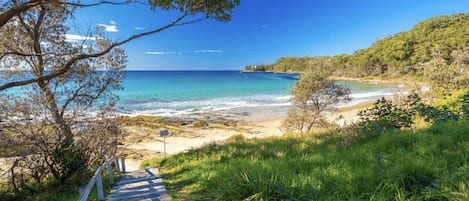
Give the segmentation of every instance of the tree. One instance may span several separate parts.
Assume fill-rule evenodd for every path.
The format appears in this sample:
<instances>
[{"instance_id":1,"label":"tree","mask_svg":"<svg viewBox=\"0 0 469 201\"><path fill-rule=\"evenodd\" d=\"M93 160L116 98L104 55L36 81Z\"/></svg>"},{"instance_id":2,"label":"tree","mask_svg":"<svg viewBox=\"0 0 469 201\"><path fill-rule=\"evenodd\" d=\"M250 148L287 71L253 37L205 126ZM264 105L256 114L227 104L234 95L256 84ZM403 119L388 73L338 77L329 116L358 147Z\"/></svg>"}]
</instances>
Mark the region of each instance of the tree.
<instances>
[{"instance_id":1,"label":"tree","mask_svg":"<svg viewBox=\"0 0 469 201\"><path fill-rule=\"evenodd\" d=\"M169 28L197 22L203 19L213 19L219 21L229 21L232 9L239 4L239 0L149 0L152 9L177 10L181 12L180 16L173 21L163 26L131 36L123 40L114 42L106 38L102 30L98 29L84 38L82 43L71 42L66 39L66 34L70 28L65 25L66 21L71 19L75 10L85 6L97 6L103 4L126 4L134 1L123 1L115 2L99 1L85 5L77 1L49 0L13 0L0 5L0 67L1 71L0 76L0 120L3 126L0 131L0 136L4 137L9 144L2 144L2 152L13 146L19 151L10 154L22 157L13 164L22 171L38 182L45 177L53 176L59 184L65 184L72 177L80 173L79 169L89 167L114 155L120 131L114 119L113 106L117 98L113 91L121 88L119 83L123 78L122 70L125 66L127 56L119 46L139 38L160 32Z\"/></svg>"},{"instance_id":2,"label":"tree","mask_svg":"<svg viewBox=\"0 0 469 201\"><path fill-rule=\"evenodd\" d=\"M423 65L424 67L424 74L426 78L431 85L435 93L443 95L447 93L451 90L458 89L466 89L469 85L469 47L467 47L462 50L455 50L451 53L452 57L452 61L448 61L443 58L439 49L433 50L433 59Z\"/></svg>"},{"instance_id":3,"label":"tree","mask_svg":"<svg viewBox=\"0 0 469 201\"><path fill-rule=\"evenodd\" d=\"M325 120L323 115L326 113L333 112L335 109L334 104L341 102L346 102L350 100L349 93L350 95L350 89L343 85L339 85L333 80L328 79L330 72L324 69L329 69L330 62L324 61L316 68L310 70L301 75L301 79L295 84L292 90L292 97L291 101L293 105L291 109L288 112L288 116L281 126L288 131L310 132L313 127L321 127L325 125L327 121Z\"/></svg>"},{"instance_id":4,"label":"tree","mask_svg":"<svg viewBox=\"0 0 469 201\"><path fill-rule=\"evenodd\" d=\"M99 57L107 54L113 49L136 39L163 31L174 26L180 26L194 23L206 19L210 19L222 22L231 20L231 10L240 4L240 0L148 0L152 9L171 10L181 11L181 15L166 25L148 31L133 35L123 40L111 43L108 47L96 52L77 54L67 59L61 67L50 71L48 74L43 75L32 78L7 82L0 85L0 91L17 86L22 86L34 83L40 81L46 81L58 76L62 75L68 72L74 64L86 59ZM130 0L117 2L107 1L98 1L94 3L82 4L77 0L35 0L27 1L15 0L8 3L4 3L0 9L4 11L0 16L0 20L14 24L12 15L3 16L13 10L13 12L16 16L20 16L38 7L48 7L54 9L67 8L67 16L72 16L74 9L81 7L98 6L104 4L125 4L135 2ZM7 48L1 51L0 60L8 60L8 56L35 56L28 53L13 49ZM195 19L186 19L191 17L195 17ZM12 70L8 69L3 68L3 70Z\"/></svg>"},{"instance_id":5,"label":"tree","mask_svg":"<svg viewBox=\"0 0 469 201\"><path fill-rule=\"evenodd\" d=\"M348 55L339 55L331 57L334 64L334 75L355 77L380 76L390 78L400 78L404 75L411 76L422 81L423 70L422 66L432 60L432 50L438 49L440 58L448 64L454 62L458 56L462 56L462 52L468 47L469 41L469 14L454 14L456 15L434 17L423 21L415 25L412 30L395 34L377 41L371 46L367 48L358 50L352 54ZM309 64L328 57L284 57L279 59L271 66L270 70L282 72L286 71L303 72L310 68ZM453 52L458 50L459 54Z\"/></svg>"}]
</instances>

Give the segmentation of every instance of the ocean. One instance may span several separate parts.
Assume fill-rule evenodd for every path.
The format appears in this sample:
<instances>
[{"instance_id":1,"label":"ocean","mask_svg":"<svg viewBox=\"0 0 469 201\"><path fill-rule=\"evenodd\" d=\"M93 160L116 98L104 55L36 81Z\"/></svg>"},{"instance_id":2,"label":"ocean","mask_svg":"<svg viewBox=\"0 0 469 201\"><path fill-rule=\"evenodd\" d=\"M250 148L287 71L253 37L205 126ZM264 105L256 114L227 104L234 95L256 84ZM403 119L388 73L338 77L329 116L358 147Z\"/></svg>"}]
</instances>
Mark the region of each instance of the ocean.
<instances>
[{"instance_id":1,"label":"ocean","mask_svg":"<svg viewBox=\"0 0 469 201\"><path fill-rule=\"evenodd\" d=\"M128 71L125 78L122 83L124 90L116 92L120 96L120 100L117 105L117 111L122 114L129 115L154 115L169 116L182 115L208 111L217 111L238 108L245 108L263 106L289 106L290 90L299 76L298 74L291 74L260 72L222 71ZM392 95L393 91L392 86L383 84L374 84L355 82L349 82L339 81L340 84L345 84L351 88L353 98L355 103L373 98Z\"/></svg>"}]
</instances>

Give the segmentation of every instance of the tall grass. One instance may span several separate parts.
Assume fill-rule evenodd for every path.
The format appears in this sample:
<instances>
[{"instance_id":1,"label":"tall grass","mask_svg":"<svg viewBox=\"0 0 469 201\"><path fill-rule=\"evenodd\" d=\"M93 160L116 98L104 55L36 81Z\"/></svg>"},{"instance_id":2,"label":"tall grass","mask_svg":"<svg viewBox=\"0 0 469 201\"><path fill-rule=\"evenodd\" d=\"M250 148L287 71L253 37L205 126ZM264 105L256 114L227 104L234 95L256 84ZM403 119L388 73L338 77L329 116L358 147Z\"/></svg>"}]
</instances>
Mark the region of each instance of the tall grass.
<instances>
[{"instance_id":1,"label":"tall grass","mask_svg":"<svg viewBox=\"0 0 469 201\"><path fill-rule=\"evenodd\" d=\"M253 139L246 140L239 137L224 145L215 144L163 159L157 159L145 162L146 166L159 166L171 195L178 200L469 200L469 120L440 124L428 129L413 131L398 131L388 132L378 137L357 142L351 145L342 145L339 140L321 141L317 135L289 135L281 137L257 140Z\"/></svg>"}]
</instances>

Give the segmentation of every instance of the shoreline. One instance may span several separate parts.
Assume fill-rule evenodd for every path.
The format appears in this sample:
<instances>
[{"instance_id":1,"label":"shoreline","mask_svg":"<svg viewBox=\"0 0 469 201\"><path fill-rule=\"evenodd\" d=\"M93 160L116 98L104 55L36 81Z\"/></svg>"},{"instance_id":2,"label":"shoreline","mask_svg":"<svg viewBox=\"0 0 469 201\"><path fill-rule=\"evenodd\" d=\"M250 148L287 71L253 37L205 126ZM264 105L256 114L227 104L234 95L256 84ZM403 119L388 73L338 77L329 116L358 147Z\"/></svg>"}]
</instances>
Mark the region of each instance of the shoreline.
<instances>
[{"instance_id":1,"label":"shoreline","mask_svg":"<svg viewBox=\"0 0 469 201\"><path fill-rule=\"evenodd\" d=\"M335 76L331 76L327 78L338 81L347 81L358 82L376 84L405 84L410 81L413 81L411 82L420 86L424 86L428 85L428 83L409 80L408 78L404 78L404 80L393 78L395 79L392 79L384 80L378 77L365 77L361 78L353 77ZM302 72L287 72L267 71L251 71L241 70L241 72L246 73L264 73L285 74L290 75L295 74L302 74Z\"/></svg>"},{"instance_id":2,"label":"shoreline","mask_svg":"<svg viewBox=\"0 0 469 201\"><path fill-rule=\"evenodd\" d=\"M164 150L163 138L159 136L159 129L162 128L168 129L170 134L166 139L166 151L168 155L172 155L182 153L214 143L222 143L234 136L241 135L245 138L265 138L284 135L284 133L280 130L281 124L287 114L289 106L262 106L253 108L237 108L221 111L213 111L213 113L206 113L198 119L191 119L190 122L177 122L178 117L151 117L147 116L129 117L124 118L149 118L148 121L154 121L158 119L164 122L166 118L174 120L170 126L164 125L154 128L150 128L136 124L138 126L125 126L124 129L130 134L124 139L120 149L124 151L121 154L125 156L130 170L138 169L141 162L144 160L156 157L164 157L163 148ZM376 100L370 100L348 105L339 107L337 112L327 115L327 119L340 125L347 124L358 120L357 112L371 106ZM199 127L192 125L197 125L201 121L206 121ZM207 115L213 116L207 119Z\"/></svg>"},{"instance_id":3,"label":"shoreline","mask_svg":"<svg viewBox=\"0 0 469 201\"><path fill-rule=\"evenodd\" d=\"M166 139L166 151L168 155L182 153L214 143L222 143L234 136L240 135L246 138L265 138L279 136L284 134L280 129L282 121L287 115L289 106L259 106L257 107L237 108L220 111L213 111L204 113L200 113L198 118L193 117L177 117L143 116L143 115L132 117L120 114L118 118L126 135L119 146L118 150L118 154L126 158L127 169L130 171L139 169L140 164L143 160L158 157L163 157L163 138L159 136L160 129L168 129L171 133ZM327 119L340 125L344 125L357 120L357 112L372 105L375 100L369 100L345 105L338 107L338 111L332 114L327 115ZM0 162L1 169L5 169L8 165L7 158L3 158Z\"/></svg>"}]
</instances>

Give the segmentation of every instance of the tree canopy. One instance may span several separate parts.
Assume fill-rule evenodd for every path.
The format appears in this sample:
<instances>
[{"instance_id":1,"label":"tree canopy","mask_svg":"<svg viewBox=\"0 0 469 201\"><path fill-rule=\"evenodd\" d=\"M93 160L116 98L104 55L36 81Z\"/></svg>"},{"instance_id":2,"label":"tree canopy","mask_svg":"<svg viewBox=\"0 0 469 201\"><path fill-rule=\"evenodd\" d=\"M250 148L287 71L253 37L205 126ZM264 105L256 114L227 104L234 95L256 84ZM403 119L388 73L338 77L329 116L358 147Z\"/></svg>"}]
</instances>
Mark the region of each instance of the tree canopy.
<instances>
[{"instance_id":1,"label":"tree canopy","mask_svg":"<svg viewBox=\"0 0 469 201\"><path fill-rule=\"evenodd\" d=\"M309 70L303 73L300 80L296 82L291 91L292 95L291 101L293 106L289 109L287 118L282 123L282 128L287 131L310 132L315 127L326 127L328 123L324 116L327 113L331 113L335 111L334 103L335 104L342 102L347 102L351 100L349 96L350 92L349 88L343 85L339 85L333 80L328 79L330 72L328 67L330 63L325 62L319 64L321 70Z\"/></svg>"},{"instance_id":2,"label":"tree canopy","mask_svg":"<svg viewBox=\"0 0 469 201\"><path fill-rule=\"evenodd\" d=\"M8 80L10 81L0 83L0 91L14 87L28 85L40 81L46 81L65 74L71 70L74 64L86 59L99 57L107 54L112 50L117 47L139 38L161 32L171 27L185 25L197 22L206 19L211 19L224 22L230 20L232 9L240 4L240 0L149 0L148 2L152 9L173 10L180 11L180 16L165 25L143 32L130 36L122 40L110 43L107 47L98 51L84 53L75 55L66 59L64 65L51 71L47 74L28 79ZM57 9L65 9L70 10L68 16L73 16L73 9L84 7L97 6L104 4L109 4L124 5L138 2L133 0L119 1L109 1L99 0L88 3L84 3L78 0L17 0L10 1L0 4L0 27L3 28L8 23L17 23L17 18L33 11L38 8L45 7ZM8 62L8 57L13 56L32 56L31 52L25 52L20 49L11 49L7 44L4 47L0 47L0 62ZM7 68L4 66L0 66L2 70L18 70L15 68ZM203 18L198 16L203 14ZM39 48L44 45L39 44ZM44 21L50 20L46 18Z\"/></svg>"},{"instance_id":3,"label":"tree canopy","mask_svg":"<svg viewBox=\"0 0 469 201\"><path fill-rule=\"evenodd\" d=\"M247 66L244 70L251 71L301 72L311 68L315 68L315 63L325 59L330 60L333 64L334 75L339 76L361 77L366 76L376 76L399 77L405 75L417 77L424 75L424 69L422 65L429 62L436 57L441 58L445 63L449 64L454 62L458 59L454 56L454 51L466 51L469 46L469 14L455 14L457 15L442 16L431 18L423 21L414 26L411 30L404 32L398 33L375 42L371 47L359 50L350 55L346 54L334 56L318 57L283 57L278 59L275 63L263 65Z\"/></svg>"}]
</instances>

